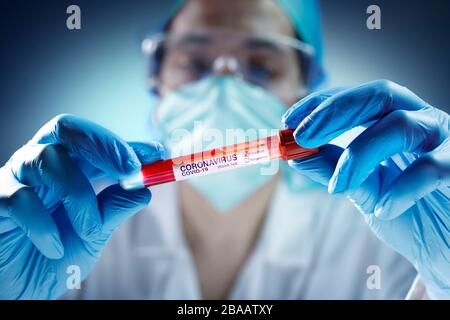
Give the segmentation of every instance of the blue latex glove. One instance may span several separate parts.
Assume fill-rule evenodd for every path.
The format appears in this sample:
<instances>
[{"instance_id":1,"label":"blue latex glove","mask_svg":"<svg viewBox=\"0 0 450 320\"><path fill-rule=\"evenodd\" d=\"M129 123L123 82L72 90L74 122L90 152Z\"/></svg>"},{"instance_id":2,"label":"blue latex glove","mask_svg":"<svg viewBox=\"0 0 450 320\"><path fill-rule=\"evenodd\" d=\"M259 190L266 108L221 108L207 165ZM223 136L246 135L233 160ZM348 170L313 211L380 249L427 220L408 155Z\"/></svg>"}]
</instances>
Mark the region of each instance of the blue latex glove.
<instances>
[{"instance_id":1,"label":"blue latex glove","mask_svg":"<svg viewBox=\"0 0 450 320\"><path fill-rule=\"evenodd\" d=\"M113 134L97 124L69 115L64 115L56 118L45 125L30 142L16 152L0 171L0 299L14 299L18 298L39 299L55 298L67 291L66 283L68 267L74 265L79 266L83 280L88 275L114 230L125 220L147 205L151 197L149 189L125 191L118 185L112 185L96 195L91 185L92 180L105 175L113 179L118 179L140 169L140 161L151 162L161 158L162 146L156 143L149 145L139 144L129 145Z\"/></svg>"},{"instance_id":2,"label":"blue latex glove","mask_svg":"<svg viewBox=\"0 0 450 320\"><path fill-rule=\"evenodd\" d=\"M450 204L449 200L450 164L449 115L429 105L406 88L386 80L379 80L349 89L334 89L313 94L301 100L284 114L283 121L286 126L296 130L294 134L297 143L305 147L322 147L318 155L289 162L291 166L316 181L328 186L329 193L345 193L360 211L364 213L367 222L377 236L413 263L427 287L429 295L433 298L450 298ZM344 149L327 143L350 129L361 125L368 127Z\"/></svg>"}]
</instances>

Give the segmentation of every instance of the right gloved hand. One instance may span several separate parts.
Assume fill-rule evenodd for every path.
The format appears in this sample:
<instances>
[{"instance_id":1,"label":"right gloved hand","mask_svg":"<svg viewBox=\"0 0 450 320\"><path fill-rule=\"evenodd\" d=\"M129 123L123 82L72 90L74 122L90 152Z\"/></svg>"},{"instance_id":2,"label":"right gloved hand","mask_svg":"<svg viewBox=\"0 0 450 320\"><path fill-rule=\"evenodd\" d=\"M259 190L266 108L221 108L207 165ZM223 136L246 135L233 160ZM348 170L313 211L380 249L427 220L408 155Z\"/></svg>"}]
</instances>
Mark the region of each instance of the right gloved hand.
<instances>
[{"instance_id":1,"label":"right gloved hand","mask_svg":"<svg viewBox=\"0 0 450 320\"><path fill-rule=\"evenodd\" d=\"M363 214L366 221L376 236L405 257L414 265L426 286L429 297L436 299L450 299L450 293L450 134L450 115L431 106L405 87L386 80L378 80L348 89L332 89L315 93L301 100L285 114L284 121L287 127L296 129L294 136L298 144L311 148L321 146L320 152L310 157L296 159L290 162L291 167L316 181L328 186L329 193L344 193ZM365 125L367 129L361 133L344 149L329 142L352 128Z\"/></svg>"},{"instance_id":2,"label":"right gloved hand","mask_svg":"<svg viewBox=\"0 0 450 320\"><path fill-rule=\"evenodd\" d=\"M78 266L83 280L87 277L112 233L121 223L147 205L151 197L149 189L125 191L118 185L112 185L96 195L91 185L90 181L104 175L115 180L141 169L141 162L151 162L161 159L163 150L161 144L126 143L115 135L97 124L69 115L63 115L57 117L45 125L27 144L17 151L0 171L0 299L45 299L56 298L68 290L66 283L68 266Z\"/></svg>"}]
</instances>

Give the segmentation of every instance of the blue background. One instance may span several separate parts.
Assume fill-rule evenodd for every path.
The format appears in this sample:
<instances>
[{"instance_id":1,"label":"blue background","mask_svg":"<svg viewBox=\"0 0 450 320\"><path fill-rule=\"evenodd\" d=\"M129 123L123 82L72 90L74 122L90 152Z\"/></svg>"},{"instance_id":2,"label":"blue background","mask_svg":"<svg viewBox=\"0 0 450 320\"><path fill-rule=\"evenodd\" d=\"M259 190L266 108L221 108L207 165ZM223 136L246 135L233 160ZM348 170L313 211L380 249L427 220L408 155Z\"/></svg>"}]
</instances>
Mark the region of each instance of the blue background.
<instances>
[{"instance_id":1,"label":"blue background","mask_svg":"<svg viewBox=\"0 0 450 320\"><path fill-rule=\"evenodd\" d=\"M145 85L145 60L140 51L140 39L144 33L157 30L172 1L101 1L97 0L57 1L8 1L2 0L0 4L0 44L1 48L0 71L0 165L4 163L16 149L26 142L47 120L60 113L72 113L97 121L129 140L147 140L151 135L148 126L151 115L151 101ZM424 1L401 0L389 1L342 0L338 1L325 0L320 3L322 11L325 46L325 63L330 75L331 85L351 85L379 78L387 78L407 86L430 103L448 112L450 93L449 87L450 79L449 64L450 48L448 31L450 26L449 2L444 0ZM382 30L372 31L366 28L366 6L376 3L382 8ZM69 31L66 27L66 8L71 4L80 5L82 13L82 31Z\"/></svg>"}]
</instances>

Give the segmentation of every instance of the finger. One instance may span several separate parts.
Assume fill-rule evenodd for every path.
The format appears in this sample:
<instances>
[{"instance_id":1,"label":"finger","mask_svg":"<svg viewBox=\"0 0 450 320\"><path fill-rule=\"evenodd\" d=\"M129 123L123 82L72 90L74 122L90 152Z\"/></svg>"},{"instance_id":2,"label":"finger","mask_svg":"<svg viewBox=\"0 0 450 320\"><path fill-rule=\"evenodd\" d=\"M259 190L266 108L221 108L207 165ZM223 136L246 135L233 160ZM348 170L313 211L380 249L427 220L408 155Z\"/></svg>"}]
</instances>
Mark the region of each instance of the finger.
<instances>
[{"instance_id":1,"label":"finger","mask_svg":"<svg viewBox=\"0 0 450 320\"><path fill-rule=\"evenodd\" d=\"M0 234L2 234L10 231L19 227L18 226L11 218L0 217Z\"/></svg>"},{"instance_id":2,"label":"finger","mask_svg":"<svg viewBox=\"0 0 450 320\"><path fill-rule=\"evenodd\" d=\"M417 159L408 167L404 170L402 174L395 179L387 189L380 199L375 210L375 215L381 219L389 220L397 217L411 207L420 199L426 195L442 186L447 188L446 192L436 195L445 199L441 202L447 204L443 212L450 213L450 203L448 200L448 187L450 184L450 138L448 138L441 146Z\"/></svg>"},{"instance_id":3,"label":"finger","mask_svg":"<svg viewBox=\"0 0 450 320\"><path fill-rule=\"evenodd\" d=\"M75 156L85 160L94 167L101 170L115 178L119 178L139 170L140 166L139 160L130 146L116 135L108 130L97 124L81 118L71 115L60 115L53 119L41 128L29 143L34 144L60 144L71 156Z\"/></svg>"},{"instance_id":4,"label":"finger","mask_svg":"<svg viewBox=\"0 0 450 320\"><path fill-rule=\"evenodd\" d=\"M144 164L148 164L163 158L165 152L163 146L157 142L152 142L150 143L129 143L133 148L138 156L140 161ZM127 190L145 188L142 178L142 172L138 172L128 176L121 180L120 184L123 188Z\"/></svg>"},{"instance_id":5,"label":"finger","mask_svg":"<svg viewBox=\"0 0 450 320\"><path fill-rule=\"evenodd\" d=\"M141 163L150 163L159 160L163 159L165 155L165 150L162 144L155 141L147 143L139 142L128 142L128 144L133 150ZM75 163L82 169L86 176L90 179L95 179L103 177L106 173L99 169L95 168L89 164L82 158L77 157L73 156Z\"/></svg>"},{"instance_id":6,"label":"finger","mask_svg":"<svg viewBox=\"0 0 450 320\"><path fill-rule=\"evenodd\" d=\"M303 158L294 159L289 161L289 165L301 174L306 176L312 180L327 186L332 175L337 162L340 156L343 151L343 149L335 145L328 144L321 147L319 153Z\"/></svg>"},{"instance_id":7,"label":"finger","mask_svg":"<svg viewBox=\"0 0 450 320\"><path fill-rule=\"evenodd\" d=\"M41 200L37 196L29 187L25 187L17 181L8 180L2 179L2 183L8 183L9 187L15 190L12 194L5 196L4 194L0 195L0 216L9 220L22 229L22 230L41 253L52 259L60 259L64 254L64 249L62 245L57 227Z\"/></svg>"},{"instance_id":8,"label":"finger","mask_svg":"<svg viewBox=\"0 0 450 320\"><path fill-rule=\"evenodd\" d=\"M151 199L151 192L146 188L130 191L122 189L119 185L113 185L102 191L98 196L99 209L103 217L104 223L103 228L103 232L108 238L112 232L118 228L122 223L142 209L147 206Z\"/></svg>"},{"instance_id":9,"label":"finger","mask_svg":"<svg viewBox=\"0 0 450 320\"><path fill-rule=\"evenodd\" d=\"M165 155L165 150L162 144L158 142L154 141L149 143L135 142L130 142L129 144L132 148L136 154L139 160L142 164L149 163L163 159Z\"/></svg>"},{"instance_id":10,"label":"finger","mask_svg":"<svg viewBox=\"0 0 450 320\"><path fill-rule=\"evenodd\" d=\"M372 231L380 240L411 261L415 261L416 257L415 249L417 240L415 229L410 227L414 224L414 216L407 214L403 215L394 220L388 220L390 221L379 219L374 213L369 215L363 215L364 219Z\"/></svg>"},{"instance_id":11,"label":"finger","mask_svg":"<svg viewBox=\"0 0 450 320\"><path fill-rule=\"evenodd\" d=\"M17 191L26 186L18 182L14 175L11 171L9 167L9 161L6 165L0 168L0 198L3 203ZM0 234L8 232L14 229L18 228L18 226L11 218L3 217L0 212Z\"/></svg>"},{"instance_id":12,"label":"finger","mask_svg":"<svg viewBox=\"0 0 450 320\"><path fill-rule=\"evenodd\" d=\"M408 110L417 110L428 107L426 103L406 88L389 81L383 80L378 80L357 87L342 91L324 101L311 113L301 122L294 133L295 138L298 144L308 148L316 147L324 144L334 139L346 131L374 120L381 118L392 111L399 109Z\"/></svg>"},{"instance_id":13,"label":"finger","mask_svg":"<svg viewBox=\"0 0 450 320\"><path fill-rule=\"evenodd\" d=\"M339 92L344 90L343 86L338 88L327 89L313 93L307 96L296 103L284 114L282 118L282 122L286 128L295 129L307 115L309 115L316 107L329 98Z\"/></svg>"},{"instance_id":14,"label":"finger","mask_svg":"<svg viewBox=\"0 0 450 320\"><path fill-rule=\"evenodd\" d=\"M320 153L305 158L301 158L289 161L289 165L301 174L325 186L329 185L329 181L335 169L336 164L343 151L343 149L335 145L329 144L320 147ZM349 193L347 195L349 199L362 214L372 214L378 198L380 182L380 174L375 172L369 176L360 188Z\"/></svg>"},{"instance_id":15,"label":"finger","mask_svg":"<svg viewBox=\"0 0 450 320\"><path fill-rule=\"evenodd\" d=\"M97 204L97 199L94 191L88 180L83 173L73 162L60 145L48 144L46 145L37 145L24 147L22 155L18 154L18 158L23 162L18 166L12 161L12 169L18 180L20 182L32 187L35 187L44 185L48 187L51 193L57 196L62 202L75 231L82 239L87 240L94 238L101 230L102 223Z\"/></svg>"},{"instance_id":16,"label":"finger","mask_svg":"<svg viewBox=\"0 0 450 320\"><path fill-rule=\"evenodd\" d=\"M398 110L392 112L371 126L350 143L350 144L340 157L333 175L331 179L329 189L330 193L337 193L356 189L382 161L386 160L395 154L407 151L412 152L426 152L431 150L438 146L442 141L441 128L437 126L435 117L436 113L431 107L423 110L413 111Z\"/></svg>"}]
</instances>

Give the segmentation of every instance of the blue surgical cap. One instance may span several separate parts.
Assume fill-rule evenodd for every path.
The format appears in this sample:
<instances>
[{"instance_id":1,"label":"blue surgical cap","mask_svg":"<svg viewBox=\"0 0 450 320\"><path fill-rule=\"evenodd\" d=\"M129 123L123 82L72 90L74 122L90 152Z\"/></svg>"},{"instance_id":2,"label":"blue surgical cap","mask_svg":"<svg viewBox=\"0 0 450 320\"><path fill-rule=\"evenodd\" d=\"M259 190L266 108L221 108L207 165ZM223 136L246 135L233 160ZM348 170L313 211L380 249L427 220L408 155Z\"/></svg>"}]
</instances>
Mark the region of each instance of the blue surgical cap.
<instances>
[{"instance_id":1,"label":"blue surgical cap","mask_svg":"<svg viewBox=\"0 0 450 320\"><path fill-rule=\"evenodd\" d=\"M296 32L302 41L308 44L314 48L315 52L313 59L309 64L308 76L306 82L310 91L315 90L325 82L325 74L322 63L323 53L322 35L321 30L320 15L320 11L316 0L276 0L276 1L290 20Z\"/></svg>"},{"instance_id":2,"label":"blue surgical cap","mask_svg":"<svg viewBox=\"0 0 450 320\"><path fill-rule=\"evenodd\" d=\"M320 20L320 14L317 2L316 0L277 0L277 2L288 17L289 17L294 28L304 42L312 46L316 52L316 59L320 62L322 62L322 38Z\"/></svg>"}]
</instances>

